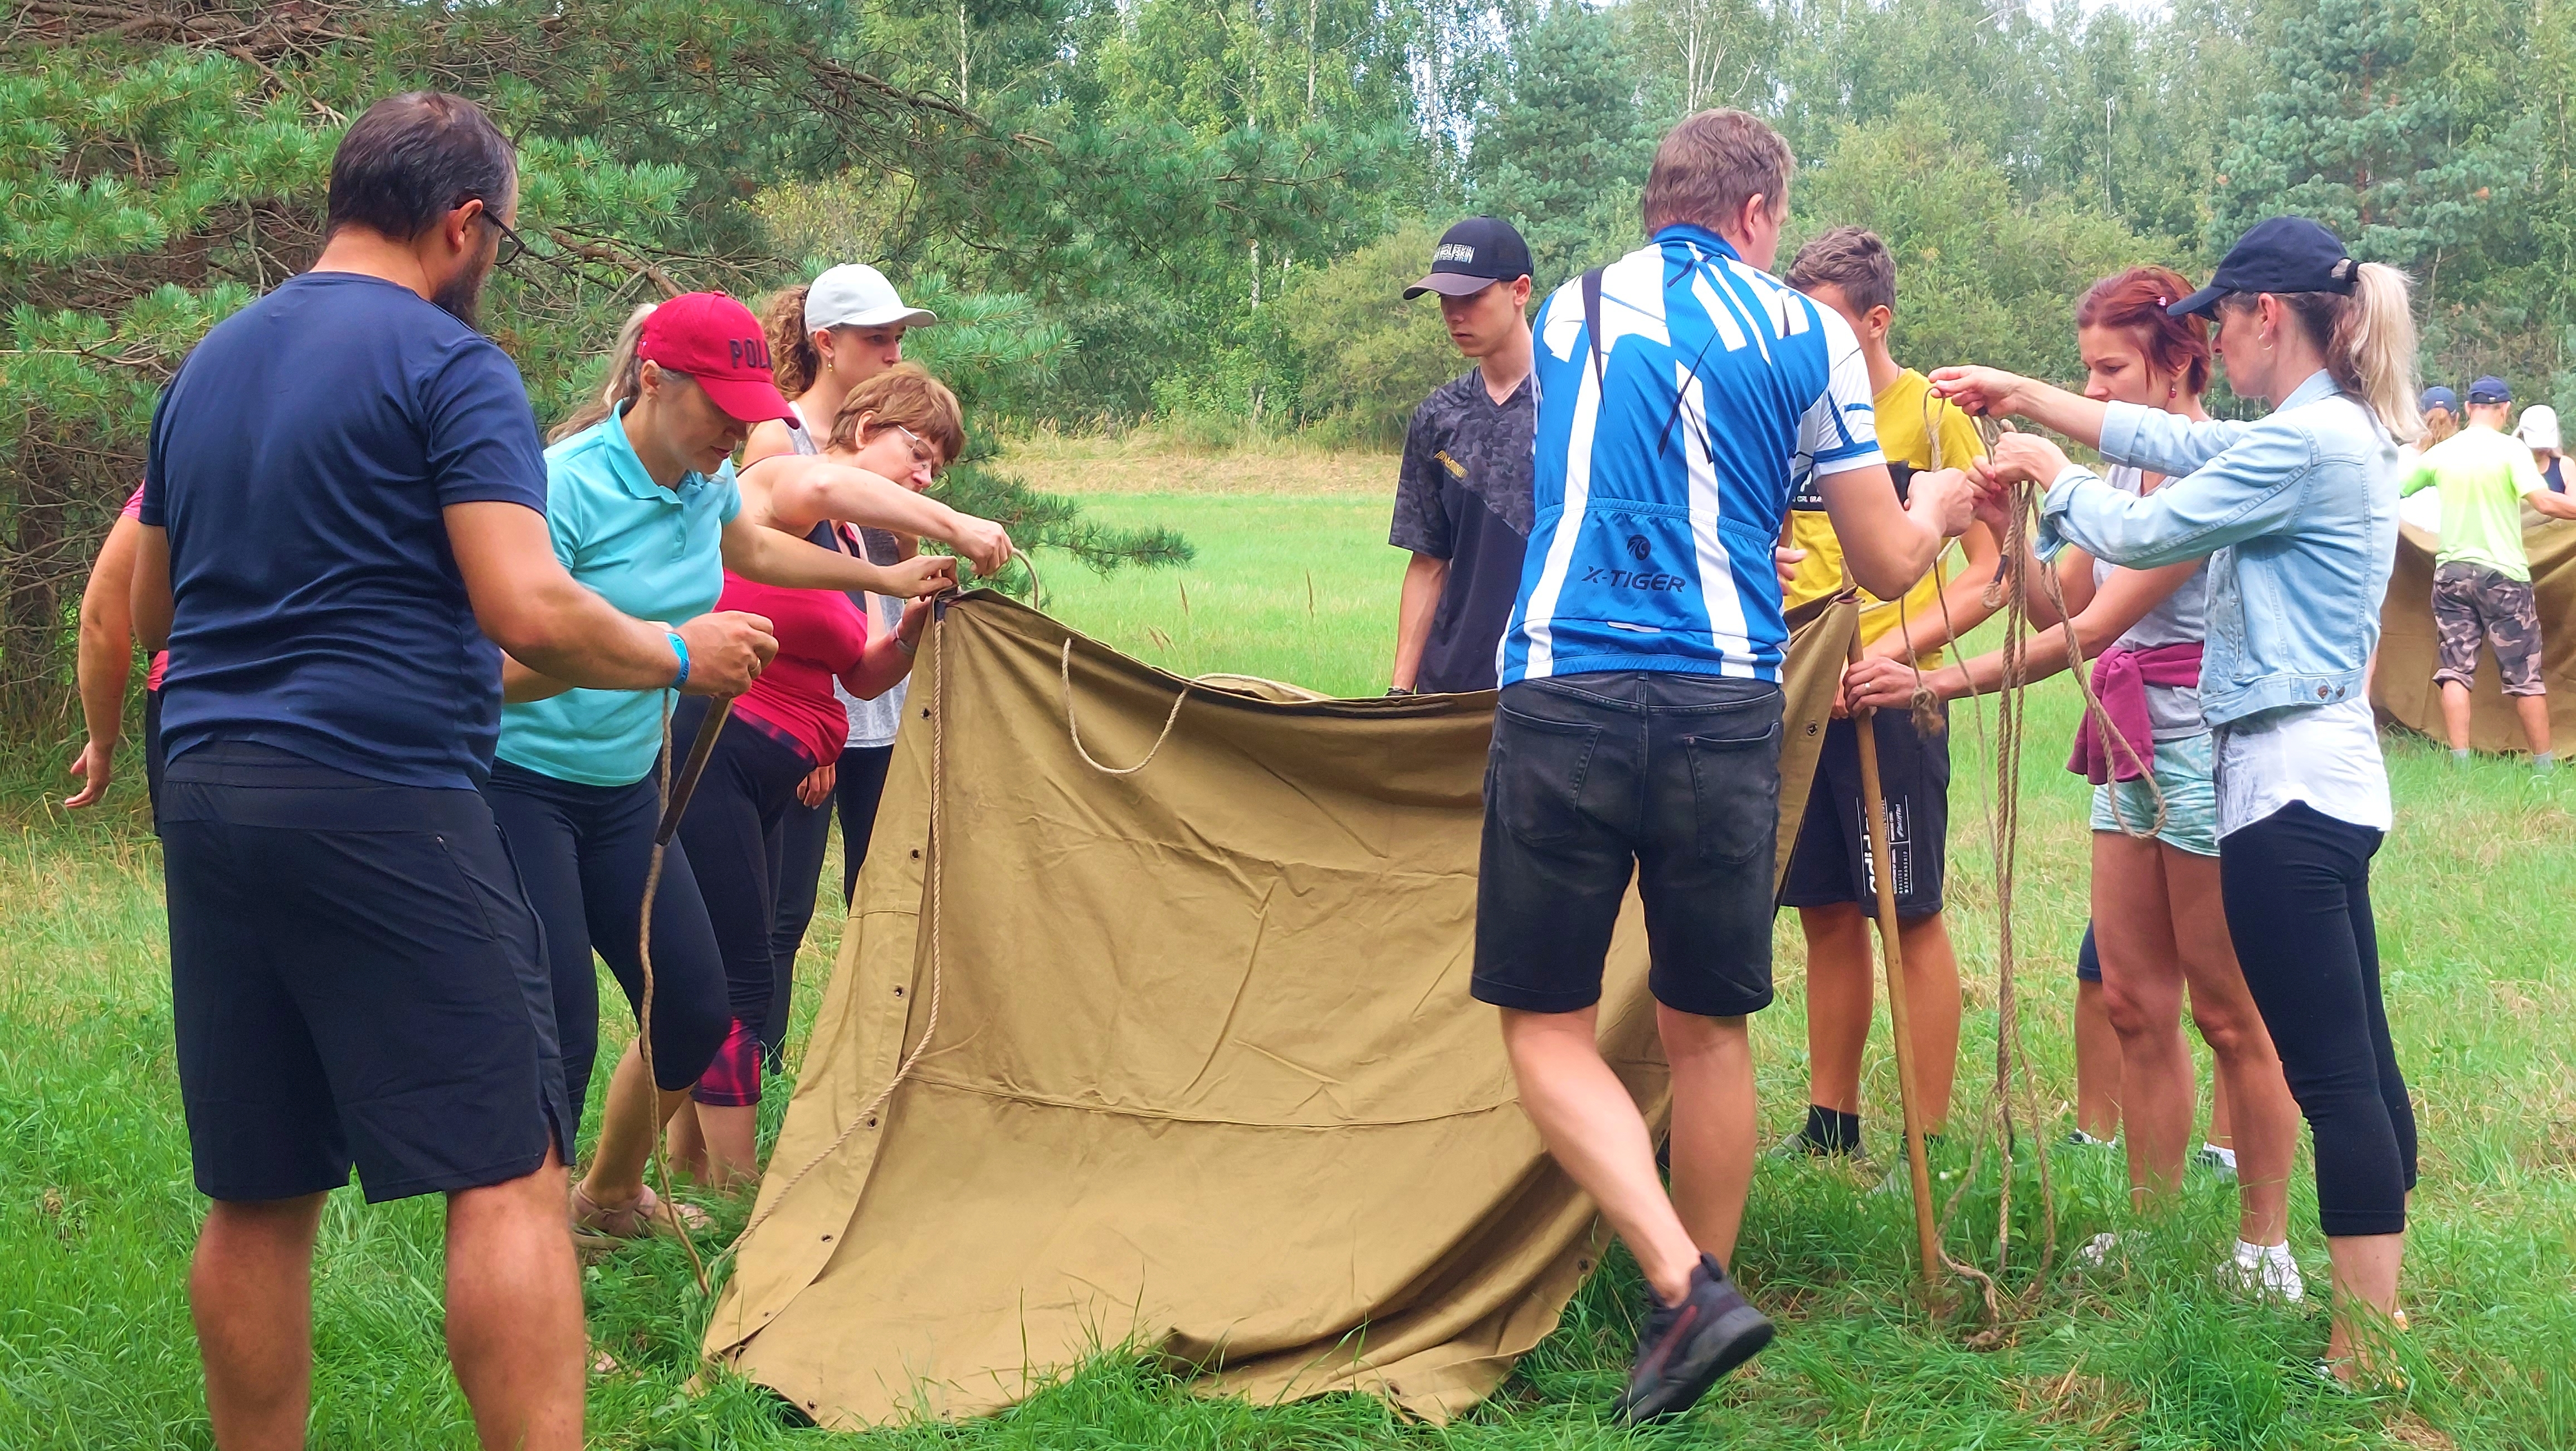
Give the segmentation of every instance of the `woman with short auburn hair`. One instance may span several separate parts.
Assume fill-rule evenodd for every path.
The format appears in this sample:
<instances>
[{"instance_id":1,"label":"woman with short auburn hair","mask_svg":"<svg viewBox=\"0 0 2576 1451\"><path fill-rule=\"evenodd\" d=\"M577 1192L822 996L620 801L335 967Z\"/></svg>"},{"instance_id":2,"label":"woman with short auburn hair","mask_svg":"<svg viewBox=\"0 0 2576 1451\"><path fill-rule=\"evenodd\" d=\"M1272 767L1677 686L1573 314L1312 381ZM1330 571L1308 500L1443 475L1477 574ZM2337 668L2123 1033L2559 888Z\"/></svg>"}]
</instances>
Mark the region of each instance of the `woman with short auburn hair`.
<instances>
[{"instance_id":1,"label":"woman with short auburn hair","mask_svg":"<svg viewBox=\"0 0 2576 1451\"><path fill-rule=\"evenodd\" d=\"M753 432L743 458L745 469L779 456L819 457L850 392L904 361L904 342L913 330L941 322L935 312L906 303L882 272L862 264L843 264L771 295L762 308L777 385L789 398L792 417L763 424ZM848 742L837 759L811 771L787 812L777 921L772 940L776 985L768 1034L773 1072L787 1027L795 960L814 914L835 813L842 829L844 903L851 899L870 841L906 698L906 685L899 683L873 700L839 693L849 724ZM923 535L952 541L959 536L936 529L858 528L855 548L877 565L892 565L917 556ZM865 602L873 626L892 631L900 624L902 599L872 594ZM811 501L788 501L791 512L804 513ZM999 537L1000 526L969 520ZM923 498L927 511L943 507Z\"/></svg>"}]
</instances>

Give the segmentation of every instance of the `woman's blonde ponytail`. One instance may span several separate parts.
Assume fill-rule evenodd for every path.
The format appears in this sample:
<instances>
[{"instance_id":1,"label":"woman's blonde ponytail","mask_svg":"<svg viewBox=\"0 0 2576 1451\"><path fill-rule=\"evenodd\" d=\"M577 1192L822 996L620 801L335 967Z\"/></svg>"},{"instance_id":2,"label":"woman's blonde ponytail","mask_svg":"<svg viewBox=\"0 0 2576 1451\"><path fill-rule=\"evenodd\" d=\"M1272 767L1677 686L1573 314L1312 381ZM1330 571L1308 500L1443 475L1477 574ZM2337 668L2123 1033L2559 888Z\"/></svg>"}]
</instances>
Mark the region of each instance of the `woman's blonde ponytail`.
<instances>
[{"instance_id":1,"label":"woman's blonde ponytail","mask_svg":"<svg viewBox=\"0 0 2576 1451\"><path fill-rule=\"evenodd\" d=\"M630 315L617 336L609 356L605 379L600 392L555 425L548 435L548 442L556 442L596 425L640 392L640 336L644 322L655 309L653 303L639 305Z\"/></svg>"},{"instance_id":2,"label":"woman's blonde ponytail","mask_svg":"<svg viewBox=\"0 0 2576 1451\"><path fill-rule=\"evenodd\" d=\"M2275 294L2323 355L2329 376L2342 392L2364 405L2397 443L2413 443L2427 432L2417 398L2417 334L2411 311L2410 283L2406 272L2383 264L2357 263L2351 293L2319 291ZM2250 304L2254 294L2233 294L2239 305Z\"/></svg>"},{"instance_id":3,"label":"woman's blonde ponytail","mask_svg":"<svg viewBox=\"0 0 2576 1451\"><path fill-rule=\"evenodd\" d=\"M2325 345L2330 371L2338 385L2369 408L2394 439L2409 443L2424 431L2418 406L2417 333L2411 310L2411 283L2403 270L2379 263L2362 263L2357 266L2354 292L2339 311Z\"/></svg>"}]
</instances>

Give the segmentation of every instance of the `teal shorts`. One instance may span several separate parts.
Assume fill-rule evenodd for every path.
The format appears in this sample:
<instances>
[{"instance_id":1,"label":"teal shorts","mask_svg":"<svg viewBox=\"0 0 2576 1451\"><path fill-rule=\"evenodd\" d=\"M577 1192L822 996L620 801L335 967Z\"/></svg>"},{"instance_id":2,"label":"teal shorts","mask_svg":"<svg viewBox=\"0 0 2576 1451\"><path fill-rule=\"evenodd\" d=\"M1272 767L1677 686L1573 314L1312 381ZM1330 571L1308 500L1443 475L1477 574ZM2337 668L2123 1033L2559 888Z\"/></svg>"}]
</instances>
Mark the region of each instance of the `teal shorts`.
<instances>
[{"instance_id":1,"label":"teal shorts","mask_svg":"<svg viewBox=\"0 0 2576 1451\"><path fill-rule=\"evenodd\" d=\"M2165 801L2165 824L2156 836L2181 851L2212 858L2218 855L2218 816L2213 774L2214 735L2206 732L2193 736L2155 743L2152 775ZM2156 800L2145 779L2095 786L2090 827L2097 832L2121 832L2124 820L2130 830L2141 830L2156 820Z\"/></svg>"}]
</instances>

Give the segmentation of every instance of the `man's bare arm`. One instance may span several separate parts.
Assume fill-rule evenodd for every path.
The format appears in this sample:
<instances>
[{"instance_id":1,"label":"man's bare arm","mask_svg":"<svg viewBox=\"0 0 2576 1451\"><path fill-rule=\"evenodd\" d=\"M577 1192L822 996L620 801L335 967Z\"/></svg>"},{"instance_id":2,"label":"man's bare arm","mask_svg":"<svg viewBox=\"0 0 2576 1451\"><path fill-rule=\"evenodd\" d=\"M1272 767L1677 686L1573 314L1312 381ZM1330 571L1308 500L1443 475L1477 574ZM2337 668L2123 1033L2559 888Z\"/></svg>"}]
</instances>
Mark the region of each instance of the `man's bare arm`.
<instances>
[{"instance_id":1,"label":"man's bare arm","mask_svg":"<svg viewBox=\"0 0 2576 1451\"><path fill-rule=\"evenodd\" d=\"M678 633L688 649L688 693L729 696L745 690L777 649L765 618L723 611L686 622L673 631L627 616L572 578L554 554L543 515L522 505L495 500L448 505L443 511L451 545L479 624L487 636L528 669L572 687L637 691L671 686L681 666L668 635Z\"/></svg>"},{"instance_id":2,"label":"man's bare arm","mask_svg":"<svg viewBox=\"0 0 2576 1451\"><path fill-rule=\"evenodd\" d=\"M1451 561L1418 552L1411 554L1401 588L1397 638L1391 683L1396 689L1414 690L1421 658L1448 576Z\"/></svg>"},{"instance_id":3,"label":"man's bare arm","mask_svg":"<svg viewBox=\"0 0 2576 1451\"><path fill-rule=\"evenodd\" d=\"M1954 469L1916 473L1909 482L1909 502L1900 502L1884 463L1820 476L1817 484L1852 578L1873 594L1886 599L1897 598L1929 572L1945 539L1963 532L1971 521L1975 492L1963 473Z\"/></svg>"},{"instance_id":4,"label":"man's bare arm","mask_svg":"<svg viewBox=\"0 0 2576 1451\"><path fill-rule=\"evenodd\" d=\"M136 538L131 591L132 630L148 653L156 653L168 647L173 609L166 529L159 526L142 525Z\"/></svg>"}]
</instances>

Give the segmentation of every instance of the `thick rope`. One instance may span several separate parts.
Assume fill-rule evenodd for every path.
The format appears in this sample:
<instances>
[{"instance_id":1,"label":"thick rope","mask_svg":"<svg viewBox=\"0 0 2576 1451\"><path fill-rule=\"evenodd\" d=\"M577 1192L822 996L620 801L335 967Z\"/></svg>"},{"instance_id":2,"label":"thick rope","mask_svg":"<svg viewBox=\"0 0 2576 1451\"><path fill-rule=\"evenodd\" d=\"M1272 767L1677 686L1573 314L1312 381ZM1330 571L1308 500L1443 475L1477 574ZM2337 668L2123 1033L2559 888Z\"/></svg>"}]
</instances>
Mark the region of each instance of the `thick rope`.
<instances>
[{"instance_id":1,"label":"thick rope","mask_svg":"<svg viewBox=\"0 0 2576 1451\"><path fill-rule=\"evenodd\" d=\"M639 931L639 960L642 989L640 996L638 1042L649 1102L655 1119L647 1161L658 1177L660 1198L671 1225L685 1249L701 1296L711 1294L709 1272L674 1198L664 1146L666 1125L660 1117L661 1089L654 1068L651 1026L656 983L651 953L652 917L668 846L656 832L642 895ZM657 823L667 814L672 790L672 714L674 701L661 710L662 749L659 762Z\"/></svg>"},{"instance_id":2,"label":"thick rope","mask_svg":"<svg viewBox=\"0 0 2576 1451\"><path fill-rule=\"evenodd\" d=\"M1970 691L1971 717L1981 748L1991 748L1997 766L1993 792L1985 801L1996 893L1998 979L1996 1065L1989 1101L2003 1156L1992 1272L1953 1256L1946 1247L1948 1226L1982 1166L1986 1144L1979 1140L1968 1172L1942 1209L1942 1260L1952 1272L1977 1285L1990 1323L1970 1343L1991 1344L2003 1339L2008 1321L2026 1314L2031 1300L2043 1292L2056 1251L2056 1214L2053 1178L2040 1125L2035 1079L2021 1039L2014 915L2021 777L2029 679L2030 616L2027 572L2035 563L2028 541L2039 500L2038 489L2028 484L2017 487L1998 577L1988 587L1986 602L2005 611L1996 729L1989 742L1978 692ZM2013 1104L2017 1087L2034 1146L2041 1200L2042 1244L2039 1265L2028 1292L2007 1299L2000 1286L2010 1268L2013 1177L2020 1137ZM2165 826L2167 807L2160 785L2125 737L2115 731L2091 687L2083 651L2055 569L2040 564L2043 592L2055 609L2085 712L2140 772L2156 802L2155 821L2142 831L2131 825L2113 793L2114 816L2124 835L2150 839ZM1945 632L1958 644L1944 591L1939 600ZM1990 453L1996 439L1990 425L1979 420ZM1918 707L1924 690L1917 665Z\"/></svg>"},{"instance_id":3,"label":"thick rope","mask_svg":"<svg viewBox=\"0 0 2576 1451\"><path fill-rule=\"evenodd\" d=\"M2156 807L2151 823L2141 830L2130 825L2115 789L2110 796L2115 821L2123 834L2137 840L2153 839L2168 823L2168 804L2149 759L2142 759L2124 734L2116 729L2092 687L2088 661L2065 598L2063 582L2054 566L2041 566L2041 585L2057 616L2067 652L2069 673L2074 677L2086 717L2147 785ZM1990 609L2004 603L1998 593L2007 590L2027 620L2026 568L2030 522L2036 513L2041 492L2033 486L2024 485L2015 489L2016 514L2004 547L2002 571L1988 587L1984 600ZM1999 434L2012 428L1982 417L1975 420L1990 455ZM2027 665L2007 652L2007 690L2027 683Z\"/></svg>"}]
</instances>

